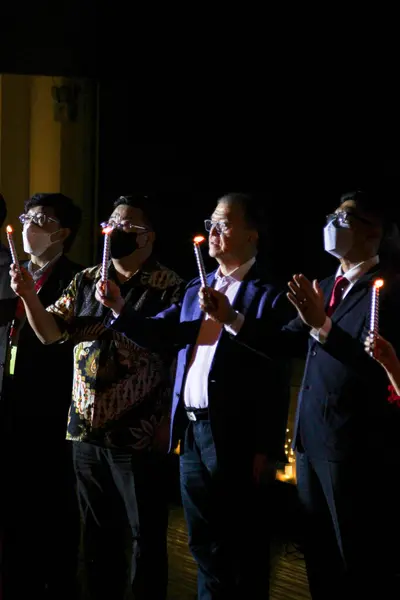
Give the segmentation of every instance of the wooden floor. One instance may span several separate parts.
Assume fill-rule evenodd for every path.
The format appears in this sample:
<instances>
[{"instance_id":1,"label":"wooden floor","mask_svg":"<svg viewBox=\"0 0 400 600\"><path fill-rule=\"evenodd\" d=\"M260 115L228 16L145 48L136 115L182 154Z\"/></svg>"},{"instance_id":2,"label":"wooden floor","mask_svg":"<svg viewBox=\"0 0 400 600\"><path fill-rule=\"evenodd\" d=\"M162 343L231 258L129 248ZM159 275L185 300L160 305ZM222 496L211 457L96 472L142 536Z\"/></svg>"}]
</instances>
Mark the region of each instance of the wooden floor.
<instances>
[{"instance_id":1,"label":"wooden floor","mask_svg":"<svg viewBox=\"0 0 400 600\"><path fill-rule=\"evenodd\" d=\"M170 517L168 542L169 546L169 589L168 600L194 600L196 596L196 571L195 564L188 550L186 528L182 510L179 506L171 510ZM272 548L271 591L270 600L310 600L303 557L293 546L274 542Z\"/></svg>"}]
</instances>

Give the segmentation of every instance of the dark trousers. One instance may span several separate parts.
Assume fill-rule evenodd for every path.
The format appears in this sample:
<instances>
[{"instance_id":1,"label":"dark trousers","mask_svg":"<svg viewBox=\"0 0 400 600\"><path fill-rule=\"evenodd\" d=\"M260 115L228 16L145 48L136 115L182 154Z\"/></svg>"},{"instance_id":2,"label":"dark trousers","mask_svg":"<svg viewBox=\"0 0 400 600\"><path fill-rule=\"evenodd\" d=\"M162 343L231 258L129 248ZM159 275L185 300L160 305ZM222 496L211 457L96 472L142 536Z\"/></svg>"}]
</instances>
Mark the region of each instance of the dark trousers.
<instances>
[{"instance_id":1,"label":"dark trousers","mask_svg":"<svg viewBox=\"0 0 400 600\"><path fill-rule=\"evenodd\" d=\"M383 462L379 463L373 458L361 457L365 462L353 460L333 462L311 458L304 452L298 452L296 461L298 493L303 520L303 535L305 556L310 589L313 600L330 600L371 597L383 600L400 597L399 581L395 575L400 566L398 546L399 533L398 502L399 495L393 484L394 478Z\"/></svg>"},{"instance_id":2,"label":"dark trousers","mask_svg":"<svg viewBox=\"0 0 400 600\"><path fill-rule=\"evenodd\" d=\"M139 532L139 522L131 453L103 448L82 442L74 442L73 453L79 503L81 515L82 537L82 580L83 597L92 600L101 600L106 599L123 600L135 577Z\"/></svg>"},{"instance_id":3,"label":"dark trousers","mask_svg":"<svg viewBox=\"0 0 400 600\"><path fill-rule=\"evenodd\" d=\"M167 591L168 567L167 554L168 502L167 470L164 458L150 454L136 455L118 450L105 449L90 444L75 442L74 447L74 461L82 519L83 581L84 593L94 600L106 598L122 599L131 585L137 600L165 600Z\"/></svg>"},{"instance_id":4,"label":"dark trousers","mask_svg":"<svg viewBox=\"0 0 400 600\"><path fill-rule=\"evenodd\" d=\"M162 454L150 453L136 456L134 462L135 483L140 525L140 549L137 564L137 572L133 587L135 600L166 600L168 583L168 563L167 544L170 486L170 457Z\"/></svg>"},{"instance_id":5,"label":"dark trousers","mask_svg":"<svg viewBox=\"0 0 400 600\"><path fill-rule=\"evenodd\" d=\"M240 598L267 599L269 591L269 540L258 504L259 500L251 481L251 460L246 465L243 455L233 448L226 461L217 456L209 421L199 421L189 425L186 432L183 450L180 459L180 474L182 501L188 528L190 550L197 563L198 569L198 600L231 600Z\"/></svg>"},{"instance_id":6,"label":"dark trousers","mask_svg":"<svg viewBox=\"0 0 400 600\"><path fill-rule=\"evenodd\" d=\"M32 440L26 445L22 445L3 447L2 497L3 553L2 573L3 585L3 598L9 600L34 597L51 600L77 599L76 579L77 559L79 540L79 514L73 477L71 444L63 440L51 440L48 436L45 447L40 440Z\"/></svg>"}]
</instances>

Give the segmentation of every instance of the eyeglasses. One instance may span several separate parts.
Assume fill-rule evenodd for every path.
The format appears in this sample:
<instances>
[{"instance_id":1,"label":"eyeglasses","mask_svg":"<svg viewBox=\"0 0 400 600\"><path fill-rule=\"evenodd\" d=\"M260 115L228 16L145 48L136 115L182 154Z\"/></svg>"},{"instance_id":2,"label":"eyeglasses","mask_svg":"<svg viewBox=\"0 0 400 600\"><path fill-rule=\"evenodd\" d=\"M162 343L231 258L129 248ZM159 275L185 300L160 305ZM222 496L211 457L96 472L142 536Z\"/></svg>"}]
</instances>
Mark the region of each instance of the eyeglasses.
<instances>
[{"instance_id":1,"label":"eyeglasses","mask_svg":"<svg viewBox=\"0 0 400 600\"><path fill-rule=\"evenodd\" d=\"M49 216L42 213L29 213L27 214L21 214L19 217L20 222L24 225L32 222L39 227L43 227L46 223L53 222L59 224L61 222L57 219Z\"/></svg>"},{"instance_id":2,"label":"eyeglasses","mask_svg":"<svg viewBox=\"0 0 400 600\"><path fill-rule=\"evenodd\" d=\"M133 231L139 233L143 233L149 230L146 227L134 224L131 220L124 220L118 221L111 219L107 221L100 224L103 229L109 227L120 229L127 231Z\"/></svg>"},{"instance_id":3,"label":"eyeglasses","mask_svg":"<svg viewBox=\"0 0 400 600\"><path fill-rule=\"evenodd\" d=\"M229 229L229 225L224 221L213 222L212 220L208 219L204 221L205 230L208 232L212 232L211 231L214 227L219 235L223 235Z\"/></svg>"},{"instance_id":4,"label":"eyeglasses","mask_svg":"<svg viewBox=\"0 0 400 600\"><path fill-rule=\"evenodd\" d=\"M342 211L338 211L338 212L327 215L326 220L327 224L333 223L336 227L349 228L351 225L351 219L354 218L359 221L369 225L373 225L373 223L366 219L360 216L353 212Z\"/></svg>"}]
</instances>

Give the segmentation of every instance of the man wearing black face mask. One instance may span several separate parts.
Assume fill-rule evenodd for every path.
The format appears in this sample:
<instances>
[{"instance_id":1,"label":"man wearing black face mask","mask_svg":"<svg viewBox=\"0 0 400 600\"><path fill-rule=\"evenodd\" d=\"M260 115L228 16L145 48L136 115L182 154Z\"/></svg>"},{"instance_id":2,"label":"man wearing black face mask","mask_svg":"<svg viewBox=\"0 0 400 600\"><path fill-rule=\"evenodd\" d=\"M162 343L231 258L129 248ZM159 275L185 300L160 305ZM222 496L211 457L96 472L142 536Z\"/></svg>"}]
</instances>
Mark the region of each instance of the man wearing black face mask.
<instances>
[{"instance_id":1,"label":"man wearing black face mask","mask_svg":"<svg viewBox=\"0 0 400 600\"><path fill-rule=\"evenodd\" d=\"M168 521L166 467L163 456L168 446L168 428L173 354L164 352L154 353L141 349L122 335L115 335L103 325L113 314L95 299L96 286L101 277L101 266L96 266L79 273L56 302L46 311L39 303L28 277L22 278L12 269L12 286L22 298L29 319L39 338L46 344L66 340L74 343L74 384L66 438L73 441L74 460L83 528L84 583L91 600L121 600L125 598L127 581L133 582L135 599L165 600L167 585L167 557L166 538ZM179 299L184 283L174 272L159 264L152 256L155 233L147 215L148 198L137 196L118 198L107 225L113 228L110 237L111 259L108 270L109 278L118 285L127 303L145 316L152 316ZM138 540L141 556L137 562Z\"/></svg>"},{"instance_id":2,"label":"man wearing black face mask","mask_svg":"<svg viewBox=\"0 0 400 600\"><path fill-rule=\"evenodd\" d=\"M324 234L325 250L341 261L337 273L321 282L310 282L302 275L295 275L289 286L288 298L298 311L298 317L285 326L278 337L270 336L268 328L259 323L252 329L246 322L235 340L273 356L280 353L307 356L305 371L299 396L294 438L296 454L297 486L304 526L304 549L312 600L330 600L371 597L389 599L400 597L398 537L400 533L398 511L400 500L394 474L400 471L400 408L390 403L385 372L364 350L364 342L370 327L372 285L379 278L383 279L379 316L382 335L389 338L398 353L400 349L400 283L390 258L396 228L383 199L370 193L358 191L343 196L336 212L328 216Z\"/></svg>"},{"instance_id":3,"label":"man wearing black face mask","mask_svg":"<svg viewBox=\"0 0 400 600\"><path fill-rule=\"evenodd\" d=\"M79 526L79 515L74 488L71 445L64 440L72 383L72 348L67 344L51 348L42 345L27 321L22 301L10 290L11 294L0 300L0 326L7 335L1 340L4 369L4 376L1 382L2 410L2 438L5 469L2 484L2 497L8 502L2 515L5 525L3 578L4 582L4 596L11 599L34 595L51 598L73 597L75 591ZM65 255L71 247L80 225L81 212L71 199L60 193L34 194L26 201L22 215L24 248L29 257L26 267L33 277L40 300L46 308L55 301L81 267ZM20 576L22 567L25 577Z\"/></svg>"}]
</instances>

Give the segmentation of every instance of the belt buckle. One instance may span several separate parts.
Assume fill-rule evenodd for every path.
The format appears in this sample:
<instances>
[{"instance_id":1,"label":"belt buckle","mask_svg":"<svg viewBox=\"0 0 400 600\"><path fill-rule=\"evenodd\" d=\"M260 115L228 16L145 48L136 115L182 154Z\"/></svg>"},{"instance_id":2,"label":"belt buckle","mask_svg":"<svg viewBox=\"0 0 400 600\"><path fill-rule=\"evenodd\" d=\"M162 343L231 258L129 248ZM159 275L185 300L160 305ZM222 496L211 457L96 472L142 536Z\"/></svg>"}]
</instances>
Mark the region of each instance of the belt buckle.
<instances>
[{"instance_id":1,"label":"belt buckle","mask_svg":"<svg viewBox=\"0 0 400 600\"><path fill-rule=\"evenodd\" d=\"M186 411L187 416L190 421L196 421L197 419L195 413L191 411Z\"/></svg>"}]
</instances>

